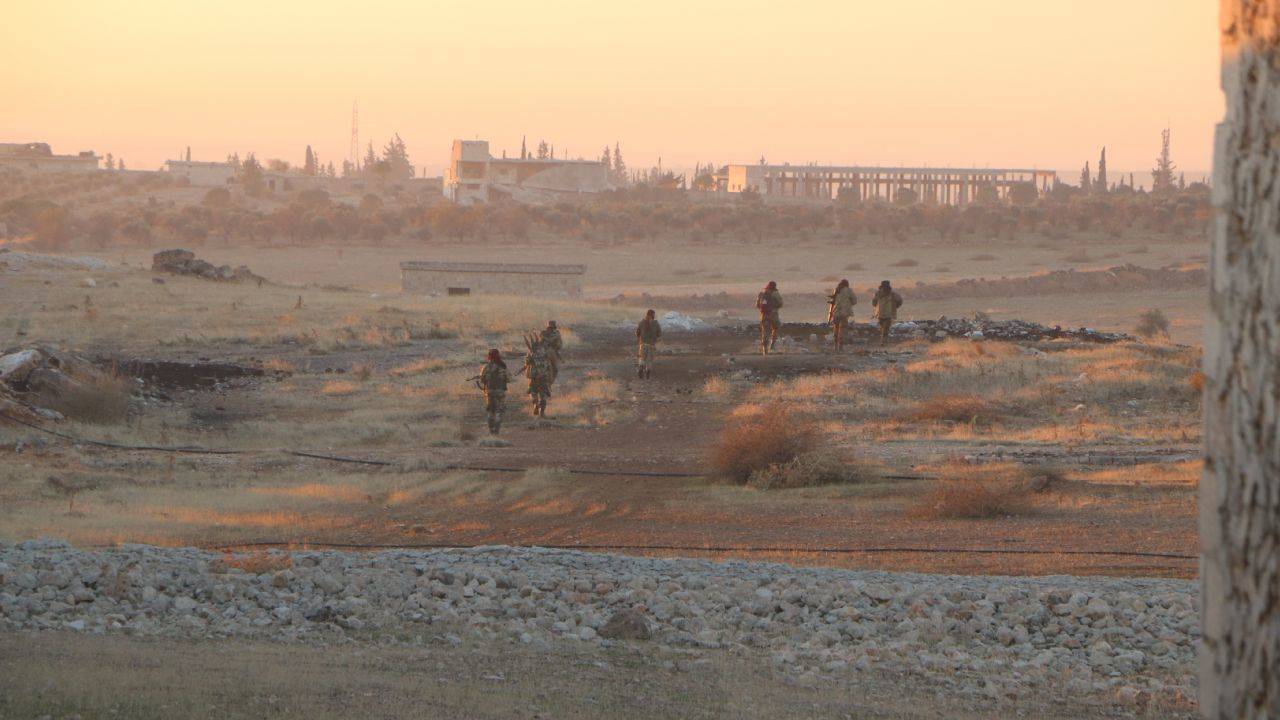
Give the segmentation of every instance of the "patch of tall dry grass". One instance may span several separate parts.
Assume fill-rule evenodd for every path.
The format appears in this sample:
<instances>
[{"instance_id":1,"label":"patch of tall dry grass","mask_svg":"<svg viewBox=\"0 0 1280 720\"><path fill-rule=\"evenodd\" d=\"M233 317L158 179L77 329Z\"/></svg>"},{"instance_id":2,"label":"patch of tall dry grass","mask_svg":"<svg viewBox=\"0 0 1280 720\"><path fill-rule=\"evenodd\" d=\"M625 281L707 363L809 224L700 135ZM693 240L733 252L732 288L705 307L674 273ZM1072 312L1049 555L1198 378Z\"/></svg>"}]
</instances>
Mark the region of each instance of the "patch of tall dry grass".
<instances>
[{"instance_id":1,"label":"patch of tall dry grass","mask_svg":"<svg viewBox=\"0 0 1280 720\"><path fill-rule=\"evenodd\" d=\"M1055 468L1040 466L1030 466L1013 463L980 463L955 462L932 467L938 477L907 511L910 516L921 519L988 519L1024 515L1035 512L1034 494L1042 492L1063 478Z\"/></svg>"},{"instance_id":2,"label":"patch of tall dry grass","mask_svg":"<svg viewBox=\"0 0 1280 720\"><path fill-rule=\"evenodd\" d=\"M868 476L867 469L847 462L822 445L824 439L819 425L812 417L790 406L777 403L763 406L747 406L732 415L711 450L709 464L713 473L723 481L765 489L789 488L855 482Z\"/></svg>"}]
</instances>

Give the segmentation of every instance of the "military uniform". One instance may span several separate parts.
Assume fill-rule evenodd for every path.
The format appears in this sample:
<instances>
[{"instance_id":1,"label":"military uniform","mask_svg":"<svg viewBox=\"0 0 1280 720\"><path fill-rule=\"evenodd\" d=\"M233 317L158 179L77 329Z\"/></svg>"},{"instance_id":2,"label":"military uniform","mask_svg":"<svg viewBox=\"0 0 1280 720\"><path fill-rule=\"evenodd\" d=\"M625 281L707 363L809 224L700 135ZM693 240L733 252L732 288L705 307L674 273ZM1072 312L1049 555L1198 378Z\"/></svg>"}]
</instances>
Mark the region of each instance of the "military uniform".
<instances>
[{"instance_id":1,"label":"military uniform","mask_svg":"<svg viewBox=\"0 0 1280 720\"><path fill-rule=\"evenodd\" d=\"M829 322L833 325L834 341L837 349L842 349L844 342L845 332L857 301L853 292L847 284L839 288L830 299L829 316Z\"/></svg>"},{"instance_id":2,"label":"military uniform","mask_svg":"<svg viewBox=\"0 0 1280 720\"><path fill-rule=\"evenodd\" d=\"M774 348L776 344L778 331L780 326L780 310L783 306L782 297L776 287L761 292L757 298L757 307L761 315L761 351L766 354Z\"/></svg>"},{"instance_id":3,"label":"military uniform","mask_svg":"<svg viewBox=\"0 0 1280 720\"><path fill-rule=\"evenodd\" d=\"M651 371L656 349L656 345L661 336L661 327L656 318L645 317L638 325L636 329L636 336L638 344L637 362L638 374L640 378L647 378L651 376Z\"/></svg>"},{"instance_id":4,"label":"military uniform","mask_svg":"<svg viewBox=\"0 0 1280 720\"><path fill-rule=\"evenodd\" d=\"M554 326L549 326L541 332L540 338L544 346L548 348L552 367L551 380L553 384L558 376L559 367L561 360L561 355L563 347L563 339L559 328Z\"/></svg>"},{"instance_id":5,"label":"military uniform","mask_svg":"<svg viewBox=\"0 0 1280 720\"><path fill-rule=\"evenodd\" d=\"M503 413L505 409L505 397L510 378L505 364L499 361L489 361L483 368L479 377L479 384L485 395L485 406L490 434L496 435L500 430Z\"/></svg>"},{"instance_id":6,"label":"military uniform","mask_svg":"<svg viewBox=\"0 0 1280 720\"><path fill-rule=\"evenodd\" d=\"M533 415L538 416L544 416L547 400L551 394L551 386L554 381L553 364L550 350L539 340L531 346L525 357L525 373L529 383L528 392L532 401Z\"/></svg>"},{"instance_id":7,"label":"military uniform","mask_svg":"<svg viewBox=\"0 0 1280 720\"><path fill-rule=\"evenodd\" d=\"M902 297L895 291L890 288L881 287L877 292L872 302L879 325L882 346L888 342L891 328L897 316L897 310L903 303Z\"/></svg>"}]
</instances>

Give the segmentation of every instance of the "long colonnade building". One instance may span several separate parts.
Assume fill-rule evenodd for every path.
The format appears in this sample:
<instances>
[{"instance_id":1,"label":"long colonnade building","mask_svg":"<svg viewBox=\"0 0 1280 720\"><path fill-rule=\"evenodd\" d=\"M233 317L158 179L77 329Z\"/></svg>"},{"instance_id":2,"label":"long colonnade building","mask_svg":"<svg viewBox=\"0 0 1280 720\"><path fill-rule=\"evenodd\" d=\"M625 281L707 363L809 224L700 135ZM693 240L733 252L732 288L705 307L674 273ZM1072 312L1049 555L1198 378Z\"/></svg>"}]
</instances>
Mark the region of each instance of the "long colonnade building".
<instances>
[{"instance_id":1,"label":"long colonnade building","mask_svg":"<svg viewBox=\"0 0 1280 720\"><path fill-rule=\"evenodd\" d=\"M724 175L719 178L721 190L733 193L752 190L762 195L830 200L839 197L842 192L854 192L859 201L878 199L893 203L903 188L913 190L919 202L952 205L965 205L976 200L982 188L991 186L1000 198L1006 198L1013 186L1029 185L1041 193L1048 192L1056 181L1056 172L1036 169L943 168L757 164L753 165L729 165Z\"/></svg>"}]
</instances>

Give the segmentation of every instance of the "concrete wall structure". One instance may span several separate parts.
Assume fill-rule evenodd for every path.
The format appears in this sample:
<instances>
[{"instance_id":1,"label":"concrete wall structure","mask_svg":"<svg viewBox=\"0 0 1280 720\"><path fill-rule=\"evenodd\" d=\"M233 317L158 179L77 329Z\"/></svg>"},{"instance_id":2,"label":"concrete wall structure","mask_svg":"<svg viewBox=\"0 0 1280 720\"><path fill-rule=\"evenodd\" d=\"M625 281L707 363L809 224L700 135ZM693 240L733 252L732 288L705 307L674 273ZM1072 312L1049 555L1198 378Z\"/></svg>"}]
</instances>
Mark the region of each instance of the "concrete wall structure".
<instances>
[{"instance_id":1,"label":"concrete wall structure","mask_svg":"<svg viewBox=\"0 0 1280 720\"><path fill-rule=\"evenodd\" d=\"M524 158L495 158L490 154L488 141L454 140L449 165L445 172L442 191L450 200L462 204L490 201L500 195L506 195L518 200L528 200L538 197L552 198L558 195L600 192L612 188L609 177L609 170L602 161Z\"/></svg>"},{"instance_id":2,"label":"concrete wall structure","mask_svg":"<svg viewBox=\"0 0 1280 720\"><path fill-rule=\"evenodd\" d=\"M409 261L401 263L403 292L413 294L440 295L500 295L577 298L582 295L582 280L586 270L585 265L541 264L527 263L519 264L431 261Z\"/></svg>"},{"instance_id":3,"label":"concrete wall structure","mask_svg":"<svg viewBox=\"0 0 1280 720\"><path fill-rule=\"evenodd\" d=\"M226 162L211 162L176 160L166 160L165 165L165 171L177 177L185 177L192 186L204 186L213 187L222 186L230 183L234 180L237 171L235 166Z\"/></svg>"},{"instance_id":4,"label":"concrete wall structure","mask_svg":"<svg viewBox=\"0 0 1280 720\"><path fill-rule=\"evenodd\" d=\"M54 155L49 145L45 143L0 143L0 167L17 169L29 173L41 174L93 172L99 170L99 157L91 151L80 152L76 155Z\"/></svg>"},{"instance_id":5,"label":"concrete wall structure","mask_svg":"<svg viewBox=\"0 0 1280 720\"><path fill-rule=\"evenodd\" d=\"M881 200L893 203L902 188L910 188L922 202L934 204L965 205L975 200L980 189L985 186L993 187L1001 198L1007 197L1010 189L1016 185L1031 183L1039 192L1048 192L1056 180L1056 172L1032 169L935 168L794 165L729 165L726 173L717 178L720 190L736 194L750 189L766 196L803 197L828 201L839 196L842 191L854 193L859 201Z\"/></svg>"}]
</instances>

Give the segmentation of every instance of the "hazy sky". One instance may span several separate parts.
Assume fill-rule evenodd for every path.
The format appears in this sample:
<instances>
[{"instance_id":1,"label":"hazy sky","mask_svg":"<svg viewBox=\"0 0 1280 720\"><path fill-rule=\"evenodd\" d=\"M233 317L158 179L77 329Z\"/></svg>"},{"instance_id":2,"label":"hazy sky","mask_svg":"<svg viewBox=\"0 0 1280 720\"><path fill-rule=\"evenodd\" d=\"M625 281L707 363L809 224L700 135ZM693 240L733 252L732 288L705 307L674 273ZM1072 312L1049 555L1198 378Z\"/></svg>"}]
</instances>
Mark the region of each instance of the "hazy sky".
<instances>
[{"instance_id":1,"label":"hazy sky","mask_svg":"<svg viewBox=\"0 0 1280 720\"><path fill-rule=\"evenodd\" d=\"M356 0L346 3L224 0L6 0L0 29L0 141L49 141L56 152L111 151L137 169L155 168L190 144L195 159L221 160L232 150L300 162L306 143L337 165L348 154L352 100L359 100L361 141L383 144L394 130L406 140L414 164L438 173L453 137L490 139L495 154L518 151L521 135L545 139L574 156L594 156L617 140L631 166L704 162L804 162L1006 166L1076 169L1106 144L1112 169L1143 171L1151 167L1165 123L1172 127L1174 160L1189 173L1210 167L1212 125L1221 118L1215 0L834 0L830 2L573 1L399 2Z\"/></svg>"}]
</instances>

